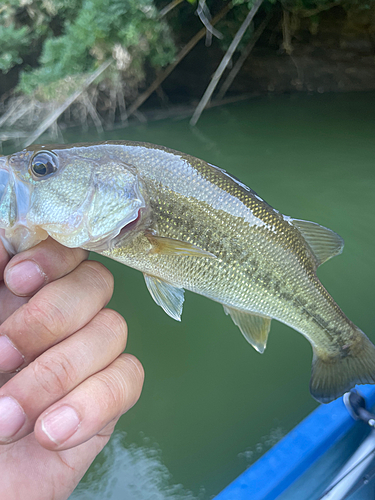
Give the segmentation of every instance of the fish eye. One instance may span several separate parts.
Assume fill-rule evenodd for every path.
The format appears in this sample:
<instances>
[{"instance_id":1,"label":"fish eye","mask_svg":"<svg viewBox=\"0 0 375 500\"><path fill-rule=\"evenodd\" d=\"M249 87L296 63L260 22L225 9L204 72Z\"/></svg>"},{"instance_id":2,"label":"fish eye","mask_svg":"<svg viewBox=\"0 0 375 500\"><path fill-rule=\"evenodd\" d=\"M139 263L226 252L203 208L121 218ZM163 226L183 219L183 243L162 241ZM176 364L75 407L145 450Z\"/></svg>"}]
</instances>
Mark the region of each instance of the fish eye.
<instances>
[{"instance_id":1,"label":"fish eye","mask_svg":"<svg viewBox=\"0 0 375 500\"><path fill-rule=\"evenodd\" d=\"M52 153L42 152L35 155L32 161L30 168L32 174L34 178L38 179L47 177L54 173L57 169L57 159Z\"/></svg>"}]
</instances>

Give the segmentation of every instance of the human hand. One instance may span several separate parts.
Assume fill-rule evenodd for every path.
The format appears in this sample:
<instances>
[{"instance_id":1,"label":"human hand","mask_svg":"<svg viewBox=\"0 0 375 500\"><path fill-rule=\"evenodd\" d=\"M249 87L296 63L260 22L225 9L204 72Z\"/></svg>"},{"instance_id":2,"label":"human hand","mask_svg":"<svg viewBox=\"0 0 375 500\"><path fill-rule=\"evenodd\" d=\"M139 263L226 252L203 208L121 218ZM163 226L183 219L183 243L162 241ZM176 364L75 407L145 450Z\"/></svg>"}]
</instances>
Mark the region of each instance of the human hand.
<instances>
[{"instance_id":1,"label":"human hand","mask_svg":"<svg viewBox=\"0 0 375 500\"><path fill-rule=\"evenodd\" d=\"M117 313L105 308L113 292L113 278L109 271L99 263L86 260L88 253L80 249L67 249L50 238L35 247L10 259L0 244L0 275L6 280L0 284L0 372L0 403L0 499L5 500L23 499L36 500L64 499L69 496L95 457L107 443L120 416L133 406L139 397L143 382L143 368L137 359L128 354L121 354L126 345L127 331L125 320ZM41 273L31 267L30 262L38 264ZM14 376L8 373L20 370Z\"/></svg>"}]
</instances>

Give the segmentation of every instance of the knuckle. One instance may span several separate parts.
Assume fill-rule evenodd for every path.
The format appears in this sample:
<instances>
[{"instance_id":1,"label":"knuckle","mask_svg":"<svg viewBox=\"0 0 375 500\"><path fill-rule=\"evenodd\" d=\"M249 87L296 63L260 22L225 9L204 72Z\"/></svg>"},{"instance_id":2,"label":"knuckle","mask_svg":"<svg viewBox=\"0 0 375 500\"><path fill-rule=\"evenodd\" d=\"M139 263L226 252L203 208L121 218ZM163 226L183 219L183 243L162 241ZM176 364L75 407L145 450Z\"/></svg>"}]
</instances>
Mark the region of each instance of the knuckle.
<instances>
[{"instance_id":1,"label":"knuckle","mask_svg":"<svg viewBox=\"0 0 375 500\"><path fill-rule=\"evenodd\" d=\"M70 248L66 247L57 241L50 237L47 240L51 246L52 246L58 257L61 257L62 260L68 264L69 264L72 259L75 262L80 263L88 254L87 250L83 250L82 248Z\"/></svg>"},{"instance_id":2,"label":"knuckle","mask_svg":"<svg viewBox=\"0 0 375 500\"><path fill-rule=\"evenodd\" d=\"M70 258L72 249L65 247L60 244L55 240L51 238L51 239L48 240L49 245L52 249L52 250L55 255L57 261L61 266L63 268L69 268L70 266ZM46 251L48 252L51 248L47 248Z\"/></svg>"},{"instance_id":3,"label":"knuckle","mask_svg":"<svg viewBox=\"0 0 375 500\"><path fill-rule=\"evenodd\" d=\"M109 438L113 433L115 429L115 427L120 417L120 415L116 415L111 421L107 423L104 428L102 428L100 432L96 435L103 437L107 437L109 440Z\"/></svg>"},{"instance_id":4,"label":"knuckle","mask_svg":"<svg viewBox=\"0 0 375 500\"><path fill-rule=\"evenodd\" d=\"M115 415L119 413L123 405L123 401L125 401L127 392L126 382L120 378L117 374L112 371L105 371L99 373L95 376L99 384L100 388L99 392L101 396L100 399L101 405L106 407L111 414Z\"/></svg>"},{"instance_id":5,"label":"knuckle","mask_svg":"<svg viewBox=\"0 0 375 500\"><path fill-rule=\"evenodd\" d=\"M145 376L143 365L141 363L134 355L129 354L125 354L119 358L125 361L127 365L127 369L129 370L136 382L143 384L143 383Z\"/></svg>"},{"instance_id":6,"label":"knuckle","mask_svg":"<svg viewBox=\"0 0 375 500\"><path fill-rule=\"evenodd\" d=\"M105 290L112 294L114 286L114 278L111 272L102 264L96 261L84 261L81 265L85 271L87 276L86 277L92 286L101 290Z\"/></svg>"},{"instance_id":7,"label":"knuckle","mask_svg":"<svg viewBox=\"0 0 375 500\"><path fill-rule=\"evenodd\" d=\"M64 322L64 318L62 312L51 302L45 304L41 301L39 305L36 301L31 301L22 308L22 322L23 322L27 332L30 332L40 338L55 340L59 335L59 333Z\"/></svg>"},{"instance_id":8,"label":"knuckle","mask_svg":"<svg viewBox=\"0 0 375 500\"><path fill-rule=\"evenodd\" d=\"M45 354L33 362L29 367L32 369L34 378L38 386L46 393L53 396L64 394L70 390L72 386L75 374L75 368L64 354L55 352L53 355Z\"/></svg>"},{"instance_id":9,"label":"knuckle","mask_svg":"<svg viewBox=\"0 0 375 500\"><path fill-rule=\"evenodd\" d=\"M124 318L117 312L111 309L104 309L99 312L97 317L97 321L99 321L107 331L108 331L120 341L122 347L121 352L125 349L127 338L127 324Z\"/></svg>"},{"instance_id":10,"label":"knuckle","mask_svg":"<svg viewBox=\"0 0 375 500\"><path fill-rule=\"evenodd\" d=\"M78 248L69 248L62 245L55 240L49 238L49 242L52 247L55 254L62 267L68 269L76 268L86 257L87 259L88 252L82 249Z\"/></svg>"},{"instance_id":11,"label":"knuckle","mask_svg":"<svg viewBox=\"0 0 375 500\"><path fill-rule=\"evenodd\" d=\"M124 353L107 369L96 374L95 377L99 385L99 392L101 405L105 406L109 414L114 416L122 414L129 410L138 400L140 396L143 383L144 375L143 367L136 357Z\"/></svg>"}]
</instances>

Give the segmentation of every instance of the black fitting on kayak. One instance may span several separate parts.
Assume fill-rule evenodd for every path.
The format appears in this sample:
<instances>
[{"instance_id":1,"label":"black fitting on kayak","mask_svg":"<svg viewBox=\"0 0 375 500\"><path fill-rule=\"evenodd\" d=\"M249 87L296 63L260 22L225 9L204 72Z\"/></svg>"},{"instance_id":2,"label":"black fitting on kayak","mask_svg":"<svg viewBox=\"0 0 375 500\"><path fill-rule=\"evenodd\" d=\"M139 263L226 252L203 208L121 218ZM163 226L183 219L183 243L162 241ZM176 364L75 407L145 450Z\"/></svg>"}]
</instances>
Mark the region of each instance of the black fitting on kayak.
<instances>
[{"instance_id":1,"label":"black fitting on kayak","mask_svg":"<svg viewBox=\"0 0 375 500\"><path fill-rule=\"evenodd\" d=\"M353 390L344 394L343 400L346 407L351 416L356 420L361 420L371 426L371 427L375 427L375 414L369 412L366 408L366 402L362 395L361 395L355 390Z\"/></svg>"}]
</instances>

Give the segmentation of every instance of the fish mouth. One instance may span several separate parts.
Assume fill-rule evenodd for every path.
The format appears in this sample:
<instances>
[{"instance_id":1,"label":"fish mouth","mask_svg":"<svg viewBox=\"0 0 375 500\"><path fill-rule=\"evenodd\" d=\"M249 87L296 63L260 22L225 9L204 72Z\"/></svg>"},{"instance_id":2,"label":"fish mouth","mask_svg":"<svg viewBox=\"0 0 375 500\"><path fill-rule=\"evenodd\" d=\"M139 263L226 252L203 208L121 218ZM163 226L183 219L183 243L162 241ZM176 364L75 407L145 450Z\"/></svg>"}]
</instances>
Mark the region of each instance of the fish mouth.
<instances>
[{"instance_id":1,"label":"fish mouth","mask_svg":"<svg viewBox=\"0 0 375 500\"><path fill-rule=\"evenodd\" d=\"M13 171L8 164L7 157L3 156L0 156L0 227L8 227L16 223L16 222L21 224L25 221L30 205L30 199L31 193L30 186L14 176ZM7 214L6 219L4 216Z\"/></svg>"},{"instance_id":2,"label":"fish mouth","mask_svg":"<svg viewBox=\"0 0 375 500\"><path fill-rule=\"evenodd\" d=\"M1 238L4 245L6 246L8 253L12 254L17 253L30 247L47 237L39 233L37 235L30 231L27 222L27 215L29 211L32 190L27 184L15 176L13 170L9 164L8 158L4 156L0 156L0 229L5 229L5 236Z\"/></svg>"},{"instance_id":3,"label":"fish mouth","mask_svg":"<svg viewBox=\"0 0 375 500\"><path fill-rule=\"evenodd\" d=\"M12 173L9 169L6 156L0 156L0 228L5 229L11 226L14 221L12 220L14 216L12 208L14 208L14 179Z\"/></svg>"},{"instance_id":4,"label":"fish mouth","mask_svg":"<svg viewBox=\"0 0 375 500\"><path fill-rule=\"evenodd\" d=\"M8 168L7 165L7 157L5 156L0 156L0 200L2 199L5 189L9 182L10 177L10 173Z\"/></svg>"}]
</instances>

